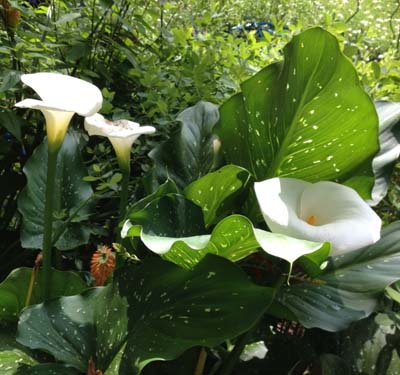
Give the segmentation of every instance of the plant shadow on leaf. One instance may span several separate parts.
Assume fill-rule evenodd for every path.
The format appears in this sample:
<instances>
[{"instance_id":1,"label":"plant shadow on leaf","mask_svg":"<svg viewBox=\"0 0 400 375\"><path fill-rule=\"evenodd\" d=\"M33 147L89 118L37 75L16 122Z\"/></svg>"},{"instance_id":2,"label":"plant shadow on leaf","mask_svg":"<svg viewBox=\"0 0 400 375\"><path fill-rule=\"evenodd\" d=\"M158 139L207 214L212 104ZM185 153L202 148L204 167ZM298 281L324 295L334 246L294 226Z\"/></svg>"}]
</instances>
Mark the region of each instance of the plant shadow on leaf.
<instances>
[{"instance_id":1,"label":"plant shadow on leaf","mask_svg":"<svg viewBox=\"0 0 400 375\"><path fill-rule=\"evenodd\" d=\"M88 174L80 157L79 144L73 135L68 132L57 158L56 183L54 201L54 214L53 233L61 232L54 246L61 250L68 250L87 243L89 239L90 229L86 222L90 212L87 203L94 193L89 183L82 180ZM38 147L25 165L24 172L27 178L27 185L20 195L18 201L18 208L23 218L21 237L22 247L38 249L42 249L45 201L47 173L47 139ZM71 217L77 211L75 215L71 221Z\"/></svg>"}]
</instances>

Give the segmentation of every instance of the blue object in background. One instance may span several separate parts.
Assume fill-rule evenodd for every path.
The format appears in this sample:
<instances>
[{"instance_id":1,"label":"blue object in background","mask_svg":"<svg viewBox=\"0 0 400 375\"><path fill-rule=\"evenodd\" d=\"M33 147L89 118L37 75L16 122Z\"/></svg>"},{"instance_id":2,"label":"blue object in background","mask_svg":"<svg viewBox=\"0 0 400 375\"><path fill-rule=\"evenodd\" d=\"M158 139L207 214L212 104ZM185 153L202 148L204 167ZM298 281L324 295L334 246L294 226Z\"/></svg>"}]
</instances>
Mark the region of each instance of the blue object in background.
<instances>
[{"instance_id":1,"label":"blue object in background","mask_svg":"<svg viewBox=\"0 0 400 375\"><path fill-rule=\"evenodd\" d=\"M261 21L259 22L247 22L243 25L239 24L235 26L228 24L228 28L227 32L239 37L244 35L245 31L256 31L255 35L257 39L264 39L264 31L272 35L276 35L275 26L271 21ZM283 28L285 30L289 30L288 26L285 25Z\"/></svg>"}]
</instances>

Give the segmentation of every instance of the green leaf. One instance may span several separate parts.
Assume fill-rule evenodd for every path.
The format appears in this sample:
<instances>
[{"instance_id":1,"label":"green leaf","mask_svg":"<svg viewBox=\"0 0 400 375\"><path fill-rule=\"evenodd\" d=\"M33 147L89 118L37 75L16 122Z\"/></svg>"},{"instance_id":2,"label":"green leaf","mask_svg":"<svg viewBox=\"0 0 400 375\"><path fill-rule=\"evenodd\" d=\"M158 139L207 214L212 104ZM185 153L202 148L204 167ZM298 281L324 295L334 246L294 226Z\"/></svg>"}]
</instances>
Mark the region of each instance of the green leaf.
<instances>
[{"instance_id":1,"label":"green leaf","mask_svg":"<svg viewBox=\"0 0 400 375\"><path fill-rule=\"evenodd\" d=\"M213 230L211 235L184 236L180 237L175 235L158 235L153 232L161 232L157 227L157 223L151 223L145 227L126 225L125 232L128 228L127 236L139 237L147 248L168 260L186 269L191 269L208 254L215 254L235 262L240 260L257 251L260 247L268 253L286 260L292 265L299 258L300 265L313 276L321 272L320 266L327 257L331 246L327 243L322 244L293 238L280 234L268 232L254 228L250 220L242 215L231 215L218 223Z\"/></svg>"},{"instance_id":2,"label":"green leaf","mask_svg":"<svg viewBox=\"0 0 400 375\"><path fill-rule=\"evenodd\" d=\"M284 61L267 67L242 84L242 92L234 96L220 107L220 120L216 130L221 139L223 150L228 162L247 168L259 180L279 176L291 177L311 181L328 180L345 181L356 173L372 180L372 158L378 150L378 120L373 104L360 85L356 72L350 61L343 55L335 37L321 28L312 28L296 36L284 49Z\"/></svg>"},{"instance_id":3,"label":"green leaf","mask_svg":"<svg viewBox=\"0 0 400 375\"><path fill-rule=\"evenodd\" d=\"M105 370L117 354L126 337L126 304L121 299L115 289L111 287L92 289L80 295L64 297L31 307L23 311L19 322L18 329L17 341L32 349L40 349L48 352L54 356L56 360L63 362L76 369L86 373L88 362L90 358L96 359L96 368Z\"/></svg>"},{"instance_id":4,"label":"green leaf","mask_svg":"<svg viewBox=\"0 0 400 375\"><path fill-rule=\"evenodd\" d=\"M388 286L386 289L386 291L388 295L391 299L395 301L399 304L400 304L400 293L396 290L393 288Z\"/></svg>"},{"instance_id":5,"label":"green leaf","mask_svg":"<svg viewBox=\"0 0 400 375\"><path fill-rule=\"evenodd\" d=\"M354 373L361 373L367 375L395 375L400 367L400 359L395 349L398 344L399 337L396 329L398 318L393 319L391 315L381 314L367 318L351 325L349 329L341 333L341 350L340 355L353 369Z\"/></svg>"},{"instance_id":6,"label":"green leaf","mask_svg":"<svg viewBox=\"0 0 400 375\"><path fill-rule=\"evenodd\" d=\"M85 373L89 358L96 358L96 368L110 374L139 374L146 364L157 359L172 359L177 357L189 348L199 345L211 347L245 332L258 320L272 300L273 289L253 285L241 270L229 261L209 254L203 261L190 271L181 268L157 258L147 259L138 267L134 266L118 270L115 274L114 283L105 288L92 289L78 296L64 297L25 309L22 313L18 328L17 341L32 349L40 349L49 352L58 360Z\"/></svg>"},{"instance_id":7,"label":"green leaf","mask_svg":"<svg viewBox=\"0 0 400 375\"><path fill-rule=\"evenodd\" d=\"M21 141L21 127L24 123L24 120L18 116L12 111L1 111L0 114L0 126L2 126L9 132L18 140Z\"/></svg>"},{"instance_id":8,"label":"green leaf","mask_svg":"<svg viewBox=\"0 0 400 375\"><path fill-rule=\"evenodd\" d=\"M73 368L61 364L53 363L45 363L43 364L37 364L31 367L24 367L19 370L15 375L47 375L51 374L64 375L81 375L81 372L79 372Z\"/></svg>"},{"instance_id":9,"label":"green leaf","mask_svg":"<svg viewBox=\"0 0 400 375\"><path fill-rule=\"evenodd\" d=\"M129 332L127 345L121 364L121 373L139 374L145 365L156 359L170 360L177 357L187 349L198 345L212 347L249 329L260 317L272 299L272 289L260 287L251 283L243 272L229 261L209 254L193 271L188 271L158 259L148 259L145 264L135 271L131 268L123 270L117 275L121 294L127 298L129 306Z\"/></svg>"},{"instance_id":10,"label":"green leaf","mask_svg":"<svg viewBox=\"0 0 400 375\"><path fill-rule=\"evenodd\" d=\"M81 14L79 13L69 13L61 16L55 23L56 26L60 26L72 21L76 19L81 17Z\"/></svg>"},{"instance_id":11,"label":"green leaf","mask_svg":"<svg viewBox=\"0 0 400 375\"><path fill-rule=\"evenodd\" d=\"M21 80L20 81L21 72L12 70L10 70L6 72L8 73L3 73L2 76L3 77L2 82L0 88L0 93L5 92L11 89L15 88L15 87Z\"/></svg>"},{"instance_id":12,"label":"green leaf","mask_svg":"<svg viewBox=\"0 0 400 375\"><path fill-rule=\"evenodd\" d=\"M14 350L4 351L0 352L0 373L3 375L16 375L18 374L22 375L21 367L26 367L34 365L38 362L32 358L27 354L19 350L15 349Z\"/></svg>"},{"instance_id":13,"label":"green leaf","mask_svg":"<svg viewBox=\"0 0 400 375\"><path fill-rule=\"evenodd\" d=\"M388 285L400 279L399 273L400 261L400 222L396 222L382 229L381 239L373 245L334 258L325 273L316 280L311 280L285 287L281 289L278 300L296 315L300 322L307 328L317 327L329 331L338 331L346 328L351 323L366 317L374 311L380 298Z\"/></svg>"},{"instance_id":14,"label":"green leaf","mask_svg":"<svg viewBox=\"0 0 400 375\"><path fill-rule=\"evenodd\" d=\"M129 220L125 222L122 232L123 237L127 237L136 236L140 231L140 226L144 232L158 236L171 237L183 237L200 234L205 232L205 226L201 209L183 196L178 194L168 194L152 201L139 211L134 210L127 215Z\"/></svg>"},{"instance_id":15,"label":"green leaf","mask_svg":"<svg viewBox=\"0 0 400 375\"><path fill-rule=\"evenodd\" d=\"M187 198L202 208L204 216L204 221L207 226L217 222L233 207L229 204L248 183L250 178L249 172L240 167L232 165L227 165L215 172L210 173L193 182L185 188L184 193Z\"/></svg>"},{"instance_id":16,"label":"green leaf","mask_svg":"<svg viewBox=\"0 0 400 375\"><path fill-rule=\"evenodd\" d=\"M32 273L32 268L19 268L12 271L8 277L0 284L0 320L14 321L18 321L18 315L25 306L29 286ZM80 293L88 287L81 278L74 272L66 271L52 270L52 284L49 297L53 298L65 295L71 295ZM43 301L43 297L42 282L43 272L39 270L34 284L30 304L35 304Z\"/></svg>"},{"instance_id":17,"label":"green leaf","mask_svg":"<svg viewBox=\"0 0 400 375\"><path fill-rule=\"evenodd\" d=\"M177 118L182 124L180 131L173 135L166 141L151 151L149 155L154 160L154 171L156 179L162 182L169 178L175 182L179 188L183 188L190 183L200 177L205 175L215 168L216 159L219 147L215 147L218 142L211 132L219 117L217 106L211 103L205 102L199 102L194 106L188 108L179 114Z\"/></svg>"},{"instance_id":18,"label":"green leaf","mask_svg":"<svg viewBox=\"0 0 400 375\"><path fill-rule=\"evenodd\" d=\"M62 234L55 243L55 247L61 250L68 250L87 243L90 235L90 228L85 222L90 211L86 204L93 194L90 184L82 180L88 173L81 159L78 142L72 134L67 134L57 158L56 184L55 185L53 235L61 230ZM23 217L21 237L21 243L24 248L42 249L46 185L47 175L47 139L41 144L35 151L23 169L27 179L27 186L21 193L18 200L18 208ZM73 220L69 219L75 214ZM66 229L62 231L65 225Z\"/></svg>"},{"instance_id":19,"label":"green leaf","mask_svg":"<svg viewBox=\"0 0 400 375\"><path fill-rule=\"evenodd\" d=\"M141 238L146 247L157 253L163 253L163 258L172 262L184 268L191 269L198 263L208 254L215 254L235 262L240 260L257 251L260 246L254 237L252 224L246 217L238 215L233 215L224 219L216 225L211 235L205 235L186 238L165 238L152 236L142 233Z\"/></svg>"},{"instance_id":20,"label":"green leaf","mask_svg":"<svg viewBox=\"0 0 400 375\"><path fill-rule=\"evenodd\" d=\"M309 276L314 277L318 276L323 270L327 265L327 259L329 255L330 251L330 246L324 245L318 250L308 254L303 255L299 258L297 263Z\"/></svg>"},{"instance_id":21,"label":"green leaf","mask_svg":"<svg viewBox=\"0 0 400 375\"><path fill-rule=\"evenodd\" d=\"M324 354L320 356L318 361L321 369L321 375L350 375L351 373L350 369L348 365L344 360L337 356L332 354Z\"/></svg>"},{"instance_id":22,"label":"green leaf","mask_svg":"<svg viewBox=\"0 0 400 375\"><path fill-rule=\"evenodd\" d=\"M166 195L169 194L176 194L178 193L178 189L176 185L171 179L167 179L163 184L159 185L157 189L151 194L146 196L133 204L130 209L129 212L135 212L145 208L150 202L156 199Z\"/></svg>"},{"instance_id":23,"label":"green leaf","mask_svg":"<svg viewBox=\"0 0 400 375\"><path fill-rule=\"evenodd\" d=\"M375 182L372 193L372 198L368 203L373 206L377 205L384 197L387 193L393 168L400 155L400 103L379 101L375 103L379 118L379 134L380 150L373 161L373 168L375 176Z\"/></svg>"}]
</instances>

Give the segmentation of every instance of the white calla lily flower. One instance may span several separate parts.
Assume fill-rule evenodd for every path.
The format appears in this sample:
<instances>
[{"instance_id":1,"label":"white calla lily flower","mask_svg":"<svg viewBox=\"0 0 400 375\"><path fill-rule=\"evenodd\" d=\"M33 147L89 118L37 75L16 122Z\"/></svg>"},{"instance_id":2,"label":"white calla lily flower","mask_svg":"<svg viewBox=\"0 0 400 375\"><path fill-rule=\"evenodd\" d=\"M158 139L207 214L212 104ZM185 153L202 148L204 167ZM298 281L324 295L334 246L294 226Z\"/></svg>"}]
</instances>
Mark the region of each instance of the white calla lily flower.
<instances>
[{"instance_id":1,"label":"white calla lily flower","mask_svg":"<svg viewBox=\"0 0 400 375\"><path fill-rule=\"evenodd\" d=\"M255 183L255 191L263 216L271 231L287 235L296 238L319 242L331 242L331 255L336 256L371 244L380 239L381 219L353 189L337 183L326 181L312 183L291 178L274 178Z\"/></svg>"},{"instance_id":2,"label":"white calla lily flower","mask_svg":"<svg viewBox=\"0 0 400 375\"><path fill-rule=\"evenodd\" d=\"M58 73L54 73L40 72L42 73L26 74L22 75L21 79L26 85L31 87L39 96L42 100L30 99L25 99L15 104L16 107L37 109L41 111L45 117L49 146L57 148L61 146L63 140L72 116L76 113L82 116L90 116L97 112L102 106L102 95L100 90L92 84L86 81L73 77Z\"/></svg>"},{"instance_id":3,"label":"white calla lily flower","mask_svg":"<svg viewBox=\"0 0 400 375\"><path fill-rule=\"evenodd\" d=\"M140 135L154 133L156 129L151 126L141 126L138 123L126 120L109 121L99 114L95 114L92 116L85 118L85 128L91 137L93 135L108 137L112 144L116 153L121 169L129 169L130 159L130 153L132 145L134 142Z\"/></svg>"}]
</instances>

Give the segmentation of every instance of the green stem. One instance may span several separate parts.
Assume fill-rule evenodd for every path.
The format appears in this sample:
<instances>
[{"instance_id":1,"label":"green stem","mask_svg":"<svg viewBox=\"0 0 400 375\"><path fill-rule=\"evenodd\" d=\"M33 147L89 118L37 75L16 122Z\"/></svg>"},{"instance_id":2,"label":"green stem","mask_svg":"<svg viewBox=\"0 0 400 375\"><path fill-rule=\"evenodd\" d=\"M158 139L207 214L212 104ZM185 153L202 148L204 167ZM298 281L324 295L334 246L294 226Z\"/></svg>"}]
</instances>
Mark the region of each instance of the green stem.
<instances>
[{"instance_id":1,"label":"green stem","mask_svg":"<svg viewBox=\"0 0 400 375\"><path fill-rule=\"evenodd\" d=\"M120 198L119 219L119 221L123 219L125 215L128 202L128 191L130 175L130 170L123 170L122 173L121 191Z\"/></svg>"},{"instance_id":2,"label":"green stem","mask_svg":"<svg viewBox=\"0 0 400 375\"><path fill-rule=\"evenodd\" d=\"M49 144L48 157L47 182L46 183L46 197L45 206L44 223L43 246L43 264L42 262L43 270L43 292L44 302L48 299L50 294L51 280L52 249L52 235L53 213L53 203L55 183L55 177L57 160L57 156L59 148L52 148Z\"/></svg>"},{"instance_id":3,"label":"green stem","mask_svg":"<svg viewBox=\"0 0 400 375\"><path fill-rule=\"evenodd\" d=\"M120 222L124 219L127 207L128 201L128 191L130 175L130 164L126 165L120 162L121 173L122 171L122 177L120 197L120 201L119 216L117 226L117 243L122 244L123 242L121 236L121 231L119 227ZM116 268L119 268L125 264L125 260L121 256L121 254L117 253L116 262Z\"/></svg>"},{"instance_id":4,"label":"green stem","mask_svg":"<svg viewBox=\"0 0 400 375\"><path fill-rule=\"evenodd\" d=\"M76 216L77 216L81 209L82 209L92 200L98 197L96 194L92 194L91 196L81 203L62 225L55 234L52 239L52 245L53 247L58 240L63 234L66 230L68 226Z\"/></svg>"}]
</instances>

